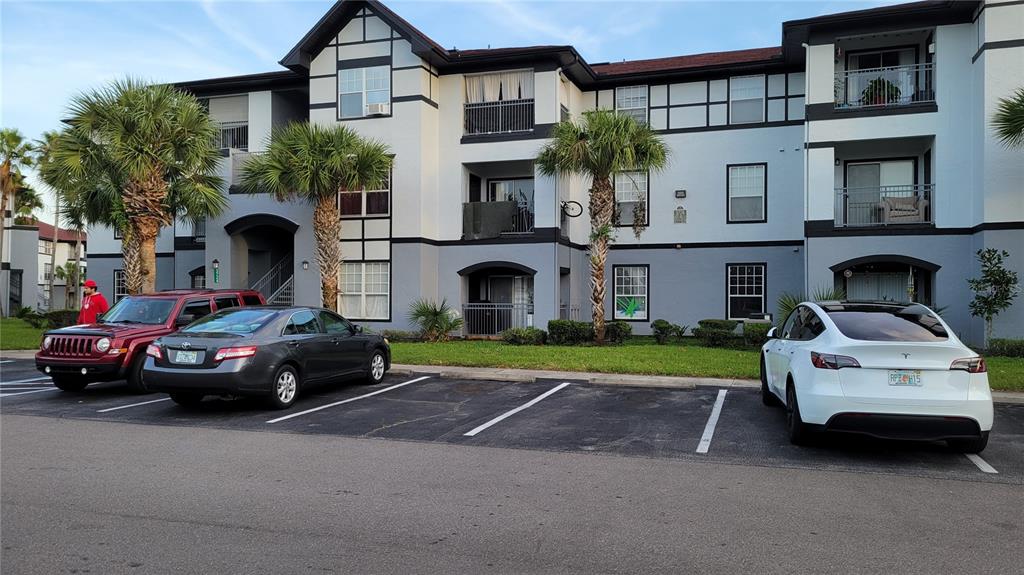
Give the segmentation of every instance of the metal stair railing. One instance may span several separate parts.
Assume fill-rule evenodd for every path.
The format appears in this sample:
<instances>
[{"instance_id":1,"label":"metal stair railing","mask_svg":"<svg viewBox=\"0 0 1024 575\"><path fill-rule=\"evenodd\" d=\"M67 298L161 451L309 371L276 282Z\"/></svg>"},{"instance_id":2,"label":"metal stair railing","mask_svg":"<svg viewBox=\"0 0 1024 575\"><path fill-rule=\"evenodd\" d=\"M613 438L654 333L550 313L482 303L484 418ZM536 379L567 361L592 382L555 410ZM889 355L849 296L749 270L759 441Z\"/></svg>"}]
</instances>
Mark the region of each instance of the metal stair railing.
<instances>
[{"instance_id":1,"label":"metal stair railing","mask_svg":"<svg viewBox=\"0 0 1024 575\"><path fill-rule=\"evenodd\" d=\"M291 305L293 302L293 295L292 291L294 279L294 276L290 276L280 288L269 297L267 299L267 303L276 304L278 303ZM283 296L287 293L287 297Z\"/></svg>"},{"instance_id":2,"label":"metal stair railing","mask_svg":"<svg viewBox=\"0 0 1024 575\"><path fill-rule=\"evenodd\" d=\"M276 294L290 281L294 273L294 253L289 253L277 263L263 276L250 284L250 289L260 292L268 302Z\"/></svg>"}]
</instances>

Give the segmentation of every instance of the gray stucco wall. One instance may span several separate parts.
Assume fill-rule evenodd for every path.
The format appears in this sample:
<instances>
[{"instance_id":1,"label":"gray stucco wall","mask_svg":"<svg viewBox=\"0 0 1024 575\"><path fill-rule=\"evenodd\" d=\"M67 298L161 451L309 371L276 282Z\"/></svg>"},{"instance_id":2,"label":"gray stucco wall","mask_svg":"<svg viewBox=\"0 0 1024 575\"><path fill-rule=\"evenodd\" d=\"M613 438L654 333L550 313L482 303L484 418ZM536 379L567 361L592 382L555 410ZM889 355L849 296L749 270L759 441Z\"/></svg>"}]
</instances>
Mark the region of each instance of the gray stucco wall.
<instances>
[{"instance_id":1,"label":"gray stucco wall","mask_svg":"<svg viewBox=\"0 0 1024 575\"><path fill-rule=\"evenodd\" d=\"M187 288L191 287L191 277L189 272L194 269L205 264L204 250L180 250L175 253L174 262L173 288ZM211 270L207 269L207 278L209 281Z\"/></svg>"},{"instance_id":2,"label":"gray stucco wall","mask_svg":"<svg viewBox=\"0 0 1024 575\"><path fill-rule=\"evenodd\" d=\"M1010 255L1004 264L1007 269L1017 272L1019 278L1024 282L1024 230L993 230L974 234L971 257L970 277L980 277L980 266L974 258L974 253L977 249L992 248L1008 251ZM1024 290L1020 288L1012 306L993 320L993 337L1024 338ZM970 329L972 341L981 342L984 336L984 324L981 319L972 318ZM973 292L967 290L967 302L973 297Z\"/></svg>"},{"instance_id":3,"label":"gray stucco wall","mask_svg":"<svg viewBox=\"0 0 1024 575\"><path fill-rule=\"evenodd\" d=\"M9 255L10 270L22 270L21 306L36 308L40 297L38 280L39 276L38 235L38 229L33 226L14 226L5 230L7 245L3 248ZM6 312L9 299L7 290L10 273L5 270L0 276L3 280L3 308Z\"/></svg>"}]
</instances>

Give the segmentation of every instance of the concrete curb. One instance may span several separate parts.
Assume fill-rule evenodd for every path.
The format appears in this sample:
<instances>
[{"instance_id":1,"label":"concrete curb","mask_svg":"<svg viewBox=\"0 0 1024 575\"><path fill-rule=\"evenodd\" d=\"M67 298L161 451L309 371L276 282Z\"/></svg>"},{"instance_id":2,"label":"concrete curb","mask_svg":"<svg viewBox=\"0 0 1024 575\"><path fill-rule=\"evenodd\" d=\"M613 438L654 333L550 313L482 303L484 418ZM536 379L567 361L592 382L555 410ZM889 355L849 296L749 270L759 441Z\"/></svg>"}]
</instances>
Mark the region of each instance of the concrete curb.
<instances>
[{"instance_id":1,"label":"concrete curb","mask_svg":"<svg viewBox=\"0 0 1024 575\"><path fill-rule=\"evenodd\" d=\"M34 359L37 349L33 349L31 350L14 350L0 351L0 359L5 360Z\"/></svg>"}]
</instances>

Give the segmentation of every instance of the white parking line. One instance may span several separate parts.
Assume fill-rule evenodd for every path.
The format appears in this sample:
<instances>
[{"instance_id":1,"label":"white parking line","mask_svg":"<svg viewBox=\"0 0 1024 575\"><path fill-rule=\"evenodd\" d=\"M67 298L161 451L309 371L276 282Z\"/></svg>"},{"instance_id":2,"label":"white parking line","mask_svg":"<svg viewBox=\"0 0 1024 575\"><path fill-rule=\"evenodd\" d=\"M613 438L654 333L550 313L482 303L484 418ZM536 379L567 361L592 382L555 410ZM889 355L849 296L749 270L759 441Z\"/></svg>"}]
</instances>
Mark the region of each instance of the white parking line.
<instances>
[{"instance_id":1,"label":"white parking line","mask_svg":"<svg viewBox=\"0 0 1024 575\"><path fill-rule=\"evenodd\" d=\"M989 464L977 454L965 454L967 458L979 468L982 472L992 474L998 474L998 471Z\"/></svg>"},{"instance_id":2,"label":"white parking line","mask_svg":"<svg viewBox=\"0 0 1024 575\"><path fill-rule=\"evenodd\" d=\"M471 437L501 421L515 414L528 408L569 385L571 383L565 382L551 389L530 401L491 420L483 424L464 434Z\"/></svg>"},{"instance_id":3,"label":"white parking line","mask_svg":"<svg viewBox=\"0 0 1024 575\"><path fill-rule=\"evenodd\" d=\"M56 391L58 388L46 388L44 389L37 389L29 391L23 391L11 393L0 393L0 398L35 393L46 391Z\"/></svg>"},{"instance_id":4,"label":"white parking line","mask_svg":"<svg viewBox=\"0 0 1024 575\"><path fill-rule=\"evenodd\" d=\"M359 396L336 402L277 418L267 421L268 424L271 424L286 420L303 415L315 412L332 407L370 397L423 380L429 379L429 376L424 376L415 379Z\"/></svg>"},{"instance_id":5,"label":"white parking line","mask_svg":"<svg viewBox=\"0 0 1024 575\"><path fill-rule=\"evenodd\" d=\"M44 376L40 377L13 381L0 381L0 386L6 386L15 385L46 380L50 380L52 378L49 376Z\"/></svg>"},{"instance_id":6,"label":"white parking line","mask_svg":"<svg viewBox=\"0 0 1024 575\"><path fill-rule=\"evenodd\" d=\"M722 409L727 392L728 391L723 389L718 391L718 395L700 441L696 450L697 453L707 453Z\"/></svg>"},{"instance_id":7,"label":"white parking line","mask_svg":"<svg viewBox=\"0 0 1024 575\"><path fill-rule=\"evenodd\" d=\"M0 364L12 363L16 360L0 360Z\"/></svg>"},{"instance_id":8,"label":"white parking line","mask_svg":"<svg viewBox=\"0 0 1024 575\"><path fill-rule=\"evenodd\" d=\"M160 399L152 400L144 402L137 403L121 406L99 410L98 409L97 413L104 413L139 406L151 404L159 402L167 401L171 399L170 397Z\"/></svg>"}]
</instances>

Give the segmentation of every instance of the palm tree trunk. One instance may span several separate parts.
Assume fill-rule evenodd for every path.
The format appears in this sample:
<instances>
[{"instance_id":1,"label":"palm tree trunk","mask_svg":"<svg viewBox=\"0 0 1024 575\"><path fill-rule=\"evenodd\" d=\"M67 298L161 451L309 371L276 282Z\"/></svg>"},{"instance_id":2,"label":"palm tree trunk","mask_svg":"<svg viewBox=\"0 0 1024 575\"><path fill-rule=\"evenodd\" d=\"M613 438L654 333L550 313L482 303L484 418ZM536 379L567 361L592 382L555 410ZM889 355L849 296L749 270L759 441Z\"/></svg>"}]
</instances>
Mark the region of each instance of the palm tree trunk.
<instances>
[{"instance_id":1,"label":"palm tree trunk","mask_svg":"<svg viewBox=\"0 0 1024 575\"><path fill-rule=\"evenodd\" d=\"M10 161L5 161L0 166L0 262L3 262L3 256L7 203L8 205L8 188L11 187L11 166ZM6 316L5 310L9 299L9 274L8 272L5 292L8 296L0 299L0 316ZM0 270L0 277L4 277L4 272Z\"/></svg>"},{"instance_id":2,"label":"palm tree trunk","mask_svg":"<svg viewBox=\"0 0 1024 575\"><path fill-rule=\"evenodd\" d=\"M611 231L611 221L614 208L614 190L608 177L595 178L590 192L589 203L592 230L590 248L592 317L596 343L600 344L604 342L605 332L605 310L604 305L606 290L605 270Z\"/></svg>"},{"instance_id":3,"label":"palm tree trunk","mask_svg":"<svg viewBox=\"0 0 1024 575\"><path fill-rule=\"evenodd\" d=\"M50 295L48 303L48 307L51 312L54 308L54 302L56 295L54 290L56 275L56 253L58 246L60 215L60 203L58 197L55 209L54 231L52 239L52 247L50 256L51 272L49 280L49 289Z\"/></svg>"},{"instance_id":4,"label":"palm tree trunk","mask_svg":"<svg viewBox=\"0 0 1024 575\"><path fill-rule=\"evenodd\" d=\"M322 307L337 312L338 306L338 287L341 264L341 252L340 245L341 223L335 196L320 198L316 204L313 217L313 230L317 245L317 261L321 275L322 289Z\"/></svg>"},{"instance_id":5,"label":"palm tree trunk","mask_svg":"<svg viewBox=\"0 0 1024 575\"><path fill-rule=\"evenodd\" d=\"M124 259L126 286L128 293L133 294L155 292L156 268L155 242L162 226L168 225L173 221L166 213L167 185L160 173L154 172L143 180L129 183L122 197L129 223L122 246L122 254ZM129 230L132 237L129 242Z\"/></svg>"},{"instance_id":6,"label":"palm tree trunk","mask_svg":"<svg viewBox=\"0 0 1024 575\"><path fill-rule=\"evenodd\" d=\"M73 269L73 284L71 292L71 309L79 309L79 304L78 291L81 284L81 261L80 257L81 249L81 238L82 230L76 226L76 239L74 251L74 259L75 265Z\"/></svg>"},{"instance_id":7,"label":"palm tree trunk","mask_svg":"<svg viewBox=\"0 0 1024 575\"><path fill-rule=\"evenodd\" d=\"M157 222L147 219L138 224L139 244L139 257L141 280L141 293L154 293L156 289L156 255L155 244L161 225Z\"/></svg>"},{"instance_id":8,"label":"palm tree trunk","mask_svg":"<svg viewBox=\"0 0 1024 575\"><path fill-rule=\"evenodd\" d=\"M132 225L123 230L122 245L122 250L123 268L125 283L125 289L128 294L138 294L142 292L143 286L143 264L141 258L141 245L138 234Z\"/></svg>"}]
</instances>

